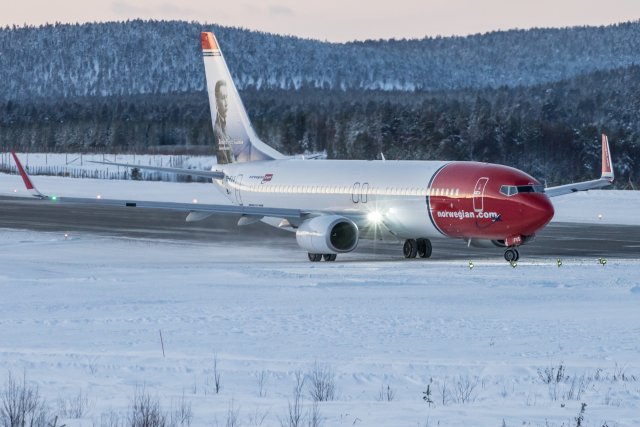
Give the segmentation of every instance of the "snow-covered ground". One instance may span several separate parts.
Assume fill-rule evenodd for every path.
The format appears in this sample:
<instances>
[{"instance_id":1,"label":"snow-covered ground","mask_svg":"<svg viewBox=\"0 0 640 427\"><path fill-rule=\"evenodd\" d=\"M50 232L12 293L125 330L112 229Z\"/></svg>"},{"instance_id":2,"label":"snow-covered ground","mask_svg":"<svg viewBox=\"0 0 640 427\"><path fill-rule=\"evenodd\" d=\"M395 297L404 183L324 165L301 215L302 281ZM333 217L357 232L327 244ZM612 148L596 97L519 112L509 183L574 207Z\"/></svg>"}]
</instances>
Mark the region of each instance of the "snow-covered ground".
<instances>
[{"instance_id":1,"label":"snow-covered ground","mask_svg":"<svg viewBox=\"0 0 640 427\"><path fill-rule=\"evenodd\" d=\"M582 402L587 404L582 426L638 426L640 422L640 261L610 261L605 267L590 259L567 259L560 268L551 260L524 261L515 269L502 262L480 261L471 270L465 262L371 262L356 254L343 257L341 263L292 262L289 250L262 247L136 240L79 235L67 240L59 234L0 229L0 372L24 373L37 384L53 409L82 392L89 400L88 408L79 420L63 419L67 425L100 425L110 412L126 413L136 387L143 387L169 410L183 396L193 406L193 425L225 425L231 401L243 425L260 425L251 419L266 414L263 426L278 426L285 419L293 393L296 370L309 374L316 363L335 372L336 398L318 405L326 426L503 426L574 426ZM213 357L217 357L222 391L214 393ZM379 397L388 388L395 395L390 402ZM305 385L304 406L307 411L311 401ZM551 384L545 383L546 371L553 371ZM160 331L163 337L166 357L161 354ZM422 400L429 386L431 404ZM262 394L258 383L264 377Z\"/></svg>"},{"instance_id":2,"label":"snow-covered ground","mask_svg":"<svg viewBox=\"0 0 640 427\"><path fill-rule=\"evenodd\" d=\"M144 387L169 412L183 398L193 407L193 426L226 425L231 404L242 425L280 426L287 416L297 373L311 374L316 364L335 373L336 399L319 404L324 426L575 426L582 402L587 404L581 426L640 426L640 260L611 260L604 266L591 259L565 259L561 268L552 260L531 257L513 268L503 262L479 260L471 270L466 261L369 261L364 254L347 254L337 263L312 264L291 258L290 249L245 243L241 245L114 238L79 233L66 240L62 234L0 229L0 388L8 371L37 384L54 412L84 394L90 404L79 419L62 418L67 426L107 425L113 414L126 415L136 388ZM34 180L42 192L64 196L109 197L223 203L224 199L211 185L125 181L83 180L39 176ZM557 221L638 224L639 192L594 191L554 199ZM0 174L0 194L26 195L18 176ZM308 378L304 387L304 413L311 408ZM223 389L215 394L214 357ZM161 332L167 357L162 355ZM423 399L428 389L430 404Z\"/></svg>"}]
</instances>

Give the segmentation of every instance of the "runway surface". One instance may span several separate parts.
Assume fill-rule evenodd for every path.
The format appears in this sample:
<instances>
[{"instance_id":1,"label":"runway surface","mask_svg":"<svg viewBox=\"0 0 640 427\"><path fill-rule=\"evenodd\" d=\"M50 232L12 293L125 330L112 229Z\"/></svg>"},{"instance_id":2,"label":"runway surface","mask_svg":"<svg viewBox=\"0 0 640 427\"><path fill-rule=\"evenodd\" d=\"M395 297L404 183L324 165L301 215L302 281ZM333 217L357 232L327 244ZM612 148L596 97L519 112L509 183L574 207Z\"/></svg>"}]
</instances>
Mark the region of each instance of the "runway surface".
<instances>
[{"instance_id":1,"label":"runway surface","mask_svg":"<svg viewBox=\"0 0 640 427\"><path fill-rule=\"evenodd\" d=\"M0 228L5 228L74 233L92 233L108 236L121 236L135 238L159 239L221 243L264 242L266 251L274 244L281 248L291 247L293 257L302 256L292 233L276 229L261 223L240 227L236 226L238 216L212 216L197 223L186 223L184 213L168 211L87 206L55 205L32 199L0 196ZM552 223L538 235L535 241L520 248L521 258L577 257L636 258L640 257L640 227L600 224ZM462 240L433 239L433 259L448 259L502 257L503 248L468 248ZM363 241L355 253L372 255L388 260L403 260L400 241Z\"/></svg>"}]
</instances>

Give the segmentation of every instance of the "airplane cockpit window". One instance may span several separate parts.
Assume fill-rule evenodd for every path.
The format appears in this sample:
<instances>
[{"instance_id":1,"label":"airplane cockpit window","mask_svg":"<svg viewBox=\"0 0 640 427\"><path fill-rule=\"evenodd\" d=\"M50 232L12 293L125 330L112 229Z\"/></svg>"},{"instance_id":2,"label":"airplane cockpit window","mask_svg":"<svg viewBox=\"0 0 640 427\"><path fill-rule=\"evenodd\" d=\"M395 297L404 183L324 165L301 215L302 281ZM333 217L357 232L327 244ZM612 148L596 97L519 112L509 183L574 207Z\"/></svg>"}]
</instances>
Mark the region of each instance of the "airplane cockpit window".
<instances>
[{"instance_id":1,"label":"airplane cockpit window","mask_svg":"<svg viewBox=\"0 0 640 427\"><path fill-rule=\"evenodd\" d=\"M517 189L519 193L540 193L544 192L544 187L541 185L534 185L530 184L532 185L526 185L518 186Z\"/></svg>"},{"instance_id":2,"label":"airplane cockpit window","mask_svg":"<svg viewBox=\"0 0 640 427\"><path fill-rule=\"evenodd\" d=\"M507 196L512 196L519 193L544 193L544 186L538 185L528 184L530 185L511 186L507 185L502 185L499 192Z\"/></svg>"},{"instance_id":3,"label":"airplane cockpit window","mask_svg":"<svg viewBox=\"0 0 640 427\"><path fill-rule=\"evenodd\" d=\"M510 196L514 195L518 193L518 190L516 186L502 185L500 188L500 193L506 195L506 196Z\"/></svg>"}]
</instances>

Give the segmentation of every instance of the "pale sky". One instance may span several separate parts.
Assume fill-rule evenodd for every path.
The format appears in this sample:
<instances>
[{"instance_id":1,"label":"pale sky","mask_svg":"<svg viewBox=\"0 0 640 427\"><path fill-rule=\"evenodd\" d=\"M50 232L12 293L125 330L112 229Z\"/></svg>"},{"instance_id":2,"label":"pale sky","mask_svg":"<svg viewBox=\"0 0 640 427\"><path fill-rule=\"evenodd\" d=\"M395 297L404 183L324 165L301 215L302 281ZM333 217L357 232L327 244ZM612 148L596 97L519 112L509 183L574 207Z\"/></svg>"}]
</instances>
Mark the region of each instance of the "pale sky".
<instances>
[{"instance_id":1,"label":"pale sky","mask_svg":"<svg viewBox=\"0 0 640 427\"><path fill-rule=\"evenodd\" d=\"M418 38L440 35L462 35L517 28L574 26L579 25L601 25L640 19L640 0L385 0L179 0L0 0L0 25L86 22L122 20L137 18L150 19L172 19L204 22L331 41L342 41L384 38Z\"/></svg>"}]
</instances>

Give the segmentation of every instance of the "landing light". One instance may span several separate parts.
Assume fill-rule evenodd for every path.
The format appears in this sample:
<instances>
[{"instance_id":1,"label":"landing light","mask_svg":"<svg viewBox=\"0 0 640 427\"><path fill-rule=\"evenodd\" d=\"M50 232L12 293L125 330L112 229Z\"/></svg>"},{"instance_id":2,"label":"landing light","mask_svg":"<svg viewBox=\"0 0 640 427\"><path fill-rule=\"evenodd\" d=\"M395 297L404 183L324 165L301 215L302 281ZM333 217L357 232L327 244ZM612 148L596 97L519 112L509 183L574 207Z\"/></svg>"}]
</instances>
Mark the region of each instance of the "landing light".
<instances>
[{"instance_id":1,"label":"landing light","mask_svg":"<svg viewBox=\"0 0 640 427\"><path fill-rule=\"evenodd\" d=\"M192 202L195 204L199 203L198 202L198 201L195 197Z\"/></svg>"},{"instance_id":2,"label":"landing light","mask_svg":"<svg viewBox=\"0 0 640 427\"><path fill-rule=\"evenodd\" d=\"M101 195L99 193L96 197L97 199L101 199Z\"/></svg>"},{"instance_id":3,"label":"landing light","mask_svg":"<svg viewBox=\"0 0 640 427\"><path fill-rule=\"evenodd\" d=\"M379 224L381 223L383 218L381 213L377 211L373 211L368 213L367 218L371 223L375 224Z\"/></svg>"}]
</instances>

